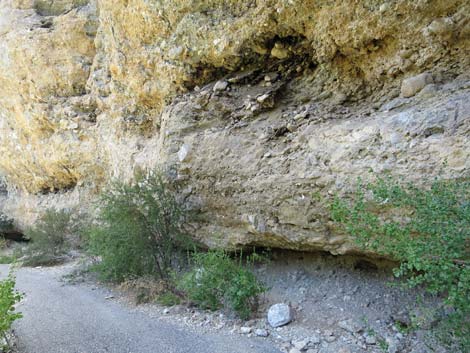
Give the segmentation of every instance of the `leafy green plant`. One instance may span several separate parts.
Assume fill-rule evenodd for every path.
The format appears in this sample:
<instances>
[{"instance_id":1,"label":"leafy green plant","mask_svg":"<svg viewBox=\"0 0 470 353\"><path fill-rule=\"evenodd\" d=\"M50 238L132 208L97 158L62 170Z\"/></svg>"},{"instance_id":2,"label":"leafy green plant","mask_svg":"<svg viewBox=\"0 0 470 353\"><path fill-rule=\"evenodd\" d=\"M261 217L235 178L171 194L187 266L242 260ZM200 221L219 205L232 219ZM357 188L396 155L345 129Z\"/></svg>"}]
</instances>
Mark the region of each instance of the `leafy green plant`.
<instances>
[{"instance_id":1,"label":"leafy green plant","mask_svg":"<svg viewBox=\"0 0 470 353\"><path fill-rule=\"evenodd\" d=\"M76 232L71 217L71 212L64 210L49 209L40 217L33 227L27 229L25 233L30 242L28 246L23 252L23 265L28 266L50 265L61 261L70 248L70 242L71 238Z\"/></svg>"},{"instance_id":2,"label":"leafy green plant","mask_svg":"<svg viewBox=\"0 0 470 353\"><path fill-rule=\"evenodd\" d=\"M406 278L406 283L411 287L422 285L431 293L445 296L445 301L451 310L444 322L447 334L452 337L451 341L458 341L462 348L470 349L470 183L466 181L450 180L434 180L429 187L420 188L411 183L405 184L389 177L377 178L377 182L366 184L360 182L356 192L349 202L344 199L336 198L331 205L331 217L348 233L354 236L360 246L394 258L401 263L395 270L395 276Z\"/></svg>"},{"instance_id":3,"label":"leafy green plant","mask_svg":"<svg viewBox=\"0 0 470 353\"><path fill-rule=\"evenodd\" d=\"M168 281L175 258L181 250L190 246L190 239L183 234L181 227L184 217L183 211L170 188L159 173L145 173L129 183L115 182L101 194L95 224L88 230L89 248L91 253L101 259L96 268L104 278L112 281L121 282L129 278L151 275Z\"/></svg>"},{"instance_id":4,"label":"leafy green plant","mask_svg":"<svg viewBox=\"0 0 470 353\"><path fill-rule=\"evenodd\" d=\"M3 336L8 344L7 333L11 328L14 321L21 318L22 314L15 311L14 305L22 299L22 295L15 290L15 281L14 277L10 274L5 280L0 281L0 336Z\"/></svg>"},{"instance_id":5,"label":"leafy green plant","mask_svg":"<svg viewBox=\"0 0 470 353\"><path fill-rule=\"evenodd\" d=\"M168 291L161 294L156 297L156 302L159 304L166 306L172 306L177 305L181 303L181 298L172 292Z\"/></svg>"},{"instance_id":6,"label":"leafy green plant","mask_svg":"<svg viewBox=\"0 0 470 353\"><path fill-rule=\"evenodd\" d=\"M206 253L195 253L193 256L194 265L193 269L184 275L179 281L178 287L186 293L189 299L201 307L213 310L225 306L235 311L241 318L245 319L249 318L257 304L258 296L267 290L257 279L251 271L244 267L241 261L237 262L230 257L228 253L221 251L210 251Z\"/></svg>"}]
</instances>

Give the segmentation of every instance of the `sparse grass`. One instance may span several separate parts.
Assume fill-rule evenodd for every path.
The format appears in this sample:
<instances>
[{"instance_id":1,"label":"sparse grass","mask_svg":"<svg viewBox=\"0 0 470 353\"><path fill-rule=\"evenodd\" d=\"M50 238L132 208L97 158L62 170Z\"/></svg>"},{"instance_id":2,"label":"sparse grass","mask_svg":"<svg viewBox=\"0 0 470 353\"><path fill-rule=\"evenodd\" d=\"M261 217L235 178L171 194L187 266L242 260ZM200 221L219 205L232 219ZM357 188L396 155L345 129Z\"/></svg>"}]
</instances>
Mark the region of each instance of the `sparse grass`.
<instances>
[{"instance_id":1,"label":"sparse grass","mask_svg":"<svg viewBox=\"0 0 470 353\"><path fill-rule=\"evenodd\" d=\"M388 352L389 345L383 338L379 338L377 341L379 348L384 352Z\"/></svg>"}]
</instances>

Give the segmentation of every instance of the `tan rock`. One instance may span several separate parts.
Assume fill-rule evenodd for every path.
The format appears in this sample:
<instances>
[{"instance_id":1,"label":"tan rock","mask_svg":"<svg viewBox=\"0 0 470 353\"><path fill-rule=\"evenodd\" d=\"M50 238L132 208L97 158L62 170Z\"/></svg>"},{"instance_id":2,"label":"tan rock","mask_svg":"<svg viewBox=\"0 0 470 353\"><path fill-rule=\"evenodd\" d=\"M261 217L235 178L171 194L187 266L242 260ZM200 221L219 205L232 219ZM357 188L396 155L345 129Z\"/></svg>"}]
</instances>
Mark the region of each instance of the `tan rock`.
<instances>
[{"instance_id":1,"label":"tan rock","mask_svg":"<svg viewBox=\"0 0 470 353\"><path fill-rule=\"evenodd\" d=\"M406 79L402 82L401 91L401 95L406 98L411 97L423 89L426 85L434 83L431 73L423 73Z\"/></svg>"},{"instance_id":2,"label":"tan rock","mask_svg":"<svg viewBox=\"0 0 470 353\"><path fill-rule=\"evenodd\" d=\"M172 167L174 181L181 184L190 208L199 213L194 235L215 246L261 245L306 250L323 249L337 254L355 250L351 242L328 222L324 198L336 192L348 192L354 178L368 176L368 170L389 171L416 181L434 174L447 159L450 177L464 176L469 171L468 112L468 77L460 76L453 87L441 89L440 84L469 71L468 1L435 0L432 4L407 0L379 6L375 1L356 2L336 0L320 5L315 0L201 1L163 0L157 3L141 0L1 0L0 5L0 173L9 185L8 201L1 206L21 223L31 223L38 211L48 206L67 207L78 204L84 207L110 178L130 179L138 168ZM386 104L399 94L404 70L408 76L425 72L436 77L436 86L415 97L413 105L403 98L400 104ZM406 87L404 96L414 95L429 83L429 76L421 76ZM217 81L231 83L224 94L211 91ZM377 113L372 107L391 106Z\"/></svg>"}]
</instances>

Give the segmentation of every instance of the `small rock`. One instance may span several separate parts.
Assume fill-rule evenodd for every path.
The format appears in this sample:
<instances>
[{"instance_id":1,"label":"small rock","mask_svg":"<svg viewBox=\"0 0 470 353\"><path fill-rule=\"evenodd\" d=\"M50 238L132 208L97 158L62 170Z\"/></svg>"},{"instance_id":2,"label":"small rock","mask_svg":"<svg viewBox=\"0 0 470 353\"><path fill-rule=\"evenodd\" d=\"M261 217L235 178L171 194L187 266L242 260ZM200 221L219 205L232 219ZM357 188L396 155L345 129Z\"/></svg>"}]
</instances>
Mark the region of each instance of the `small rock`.
<instances>
[{"instance_id":1,"label":"small rock","mask_svg":"<svg viewBox=\"0 0 470 353\"><path fill-rule=\"evenodd\" d=\"M282 43L277 42L274 46L271 51L271 56L272 56L278 59L284 59L288 57L289 56L289 52L284 46Z\"/></svg>"},{"instance_id":2,"label":"small rock","mask_svg":"<svg viewBox=\"0 0 470 353\"><path fill-rule=\"evenodd\" d=\"M366 344L371 345L375 345L377 341L375 336L370 335L366 335L368 336L365 336L365 340Z\"/></svg>"},{"instance_id":3,"label":"small rock","mask_svg":"<svg viewBox=\"0 0 470 353\"><path fill-rule=\"evenodd\" d=\"M191 146L188 144L184 144L180 149L178 152L178 158L180 162L186 162L190 160L191 158Z\"/></svg>"},{"instance_id":4,"label":"small rock","mask_svg":"<svg viewBox=\"0 0 470 353\"><path fill-rule=\"evenodd\" d=\"M331 343L335 341L336 339L337 338L333 335L329 336L326 336L325 339L326 342Z\"/></svg>"},{"instance_id":5,"label":"small rock","mask_svg":"<svg viewBox=\"0 0 470 353\"><path fill-rule=\"evenodd\" d=\"M162 313L163 311L163 314L169 314L170 312L169 308L164 308L166 309L163 309Z\"/></svg>"},{"instance_id":6,"label":"small rock","mask_svg":"<svg viewBox=\"0 0 470 353\"><path fill-rule=\"evenodd\" d=\"M213 88L214 93L215 92L219 91L223 91L227 89L228 85L228 82L224 80L220 80L222 81L217 81Z\"/></svg>"},{"instance_id":7,"label":"small rock","mask_svg":"<svg viewBox=\"0 0 470 353\"><path fill-rule=\"evenodd\" d=\"M250 327L241 327L240 329L240 333L243 334L248 334L252 332L252 328Z\"/></svg>"},{"instance_id":8,"label":"small rock","mask_svg":"<svg viewBox=\"0 0 470 353\"><path fill-rule=\"evenodd\" d=\"M289 353L301 353L301 351L300 350L296 348L291 348L293 349L290 349Z\"/></svg>"},{"instance_id":9,"label":"small rock","mask_svg":"<svg viewBox=\"0 0 470 353\"><path fill-rule=\"evenodd\" d=\"M406 98L413 96L420 91L427 85L433 83L433 79L431 74L427 73L423 73L416 76L410 77L406 79L402 82L401 91L401 95Z\"/></svg>"},{"instance_id":10,"label":"small rock","mask_svg":"<svg viewBox=\"0 0 470 353\"><path fill-rule=\"evenodd\" d=\"M363 331L363 326L359 323L351 319L348 320L340 321L338 324L339 327L351 333L356 333L362 331Z\"/></svg>"},{"instance_id":11,"label":"small rock","mask_svg":"<svg viewBox=\"0 0 470 353\"><path fill-rule=\"evenodd\" d=\"M297 341L293 341L292 343L294 347L301 351L306 349L308 346L310 342L310 340L306 339L302 339L304 340Z\"/></svg>"},{"instance_id":12,"label":"small rock","mask_svg":"<svg viewBox=\"0 0 470 353\"><path fill-rule=\"evenodd\" d=\"M279 327L287 324L292 321L293 317L292 311L289 305L283 303L279 303L270 307L268 311L267 317L269 324L273 327Z\"/></svg>"},{"instance_id":13,"label":"small rock","mask_svg":"<svg viewBox=\"0 0 470 353\"><path fill-rule=\"evenodd\" d=\"M432 96L438 92L438 89L436 85L434 84L427 84L419 93L419 97L428 97Z\"/></svg>"},{"instance_id":14,"label":"small rock","mask_svg":"<svg viewBox=\"0 0 470 353\"><path fill-rule=\"evenodd\" d=\"M176 59L181 56L181 55L183 52L183 48L180 46L176 46L178 47L172 47L168 52L168 56L172 59Z\"/></svg>"},{"instance_id":15,"label":"small rock","mask_svg":"<svg viewBox=\"0 0 470 353\"><path fill-rule=\"evenodd\" d=\"M265 329L256 329L254 332L255 335L259 337L267 337L269 336L269 332Z\"/></svg>"},{"instance_id":16,"label":"small rock","mask_svg":"<svg viewBox=\"0 0 470 353\"><path fill-rule=\"evenodd\" d=\"M321 341L319 336L318 335L314 335L310 337L310 343L313 344L320 344Z\"/></svg>"},{"instance_id":17,"label":"small rock","mask_svg":"<svg viewBox=\"0 0 470 353\"><path fill-rule=\"evenodd\" d=\"M257 97L257 101L260 103L264 103L269 97L270 99L270 95L266 93L267 94L260 95L262 96Z\"/></svg>"}]
</instances>

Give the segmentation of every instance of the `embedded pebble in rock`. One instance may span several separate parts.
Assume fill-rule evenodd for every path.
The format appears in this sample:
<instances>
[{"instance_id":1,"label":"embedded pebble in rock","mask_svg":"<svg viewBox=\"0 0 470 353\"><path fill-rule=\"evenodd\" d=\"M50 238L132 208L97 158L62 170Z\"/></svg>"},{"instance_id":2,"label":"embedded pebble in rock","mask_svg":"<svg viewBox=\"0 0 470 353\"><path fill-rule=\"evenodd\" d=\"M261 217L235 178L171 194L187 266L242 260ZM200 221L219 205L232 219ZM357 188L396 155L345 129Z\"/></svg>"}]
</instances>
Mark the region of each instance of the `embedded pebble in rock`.
<instances>
[{"instance_id":1,"label":"embedded pebble in rock","mask_svg":"<svg viewBox=\"0 0 470 353\"><path fill-rule=\"evenodd\" d=\"M180 162L186 162L190 161L191 157L191 146L188 144L184 144L180 149L178 152L178 158Z\"/></svg>"},{"instance_id":2,"label":"embedded pebble in rock","mask_svg":"<svg viewBox=\"0 0 470 353\"><path fill-rule=\"evenodd\" d=\"M273 327L279 327L287 324L291 322L293 318L292 310L288 304L279 303L270 307L268 311L267 319L269 324Z\"/></svg>"},{"instance_id":3,"label":"embedded pebble in rock","mask_svg":"<svg viewBox=\"0 0 470 353\"><path fill-rule=\"evenodd\" d=\"M271 56L272 56L278 59L284 59L288 57L289 55L289 51L284 47L282 43L277 42L274 46L271 51Z\"/></svg>"},{"instance_id":4,"label":"embedded pebble in rock","mask_svg":"<svg viewBox=\"0 0 470 353\"><path fill-rule=\"evenodd\" d=\"M427 85L433 83L433 76L429 73L423 73L406 79L402 82L401 91L401 95L405 98L411 97L420 91Z\"/></svg>"},{"instance_id":5,"label":"embedded pebble in rock","mask_svg":"<svg viewBox=\"0 0 470 353\"><path fill-rule=\"evenodd\" d=\"M213 88L214 93L215 92L219 91L223 91L227 89L228 85L228 82L226 81L217 81Z\"/></svg>"},{"instance_id":6,"label":"embedded pebble in rock","mask_svg":"<svg viewBox=\"0 0 470 353\"><path fill-rule=\"evenodd\" d=\"M256 329L254 332L255 335L259 337L267 337L269 336L269 332L265 329Z\"/></svg>"}]
</instances>

